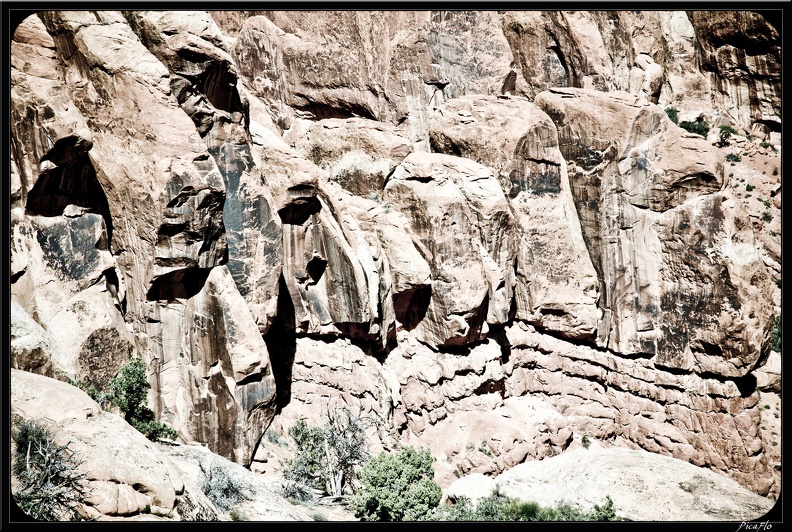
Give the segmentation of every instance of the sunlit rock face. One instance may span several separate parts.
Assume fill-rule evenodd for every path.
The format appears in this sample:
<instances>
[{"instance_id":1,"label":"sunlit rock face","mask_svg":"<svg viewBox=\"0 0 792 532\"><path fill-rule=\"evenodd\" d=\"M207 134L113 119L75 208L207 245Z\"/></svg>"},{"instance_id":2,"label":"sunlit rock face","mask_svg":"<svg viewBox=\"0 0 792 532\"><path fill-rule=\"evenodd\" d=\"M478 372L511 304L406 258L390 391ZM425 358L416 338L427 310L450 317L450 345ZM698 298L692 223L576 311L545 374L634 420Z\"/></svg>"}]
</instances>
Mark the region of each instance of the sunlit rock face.
<instances>
[{"instance_id":1,"label":"sunlit rock face","mask_svg":"<svg viewBox=\"0 0 792 532\"><path fill-rule=\"evenodd\" d=\"M447 485L460 473L499 474L526 460L540 460L573 446L582 434L619 447L640 448L711 469L762 495L778 496L780 474L760 416L761 395L775 390L767 367L774 314L780 313L780 223L771 216L780 208L780 174L771 163L780 145L780 37L775 21L751 12L347 11L44 11L26 19L15 31L11 51L11 358L13 369L105 387L131 357L142 357L148 368L150 407L189 442L249 467L267 427L284 434L299 418L320 422L322 411L341 400L382 422L369 434L373 448L391 450L408 443L428 446L437 457L437 477ZM677 108L679 121L708 121L709 137L692 134L671 121L666 108ZM718 143L720 124L735 127L733 143ZM745 177L765 195L750 199Z\"/></svg>"}]
</instances>

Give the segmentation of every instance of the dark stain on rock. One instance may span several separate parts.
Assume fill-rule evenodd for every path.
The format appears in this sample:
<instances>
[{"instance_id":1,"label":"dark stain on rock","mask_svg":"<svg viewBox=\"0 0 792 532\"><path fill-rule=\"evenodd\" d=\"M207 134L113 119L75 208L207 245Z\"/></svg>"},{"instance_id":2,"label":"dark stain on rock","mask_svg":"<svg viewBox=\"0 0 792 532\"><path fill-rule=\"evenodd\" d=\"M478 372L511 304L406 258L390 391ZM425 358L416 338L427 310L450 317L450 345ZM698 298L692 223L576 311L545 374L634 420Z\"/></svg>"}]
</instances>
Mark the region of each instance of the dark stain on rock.
<instances>
[{"instance_id":1,"label":"dark stain on rock","mask_svg":"<svg viewBox=\"0 0 792 532\"><path fill-rule=\"evenodd\" d=\"M62 163L56 168L43 172L34 186L27 195L27 202L25 208L27 214L51 217L62 215L66 206L72 204L86 209L91 212L101 215L105 222L108 242L111 241L113 227L107 198L101 185L97 179L95 169L84 147L78 149L80 137L68 137L57 142L68 141L59 146L58 142L47 155Z\"/></svg>"},{"instance_id":2,"label":"dark stain on rock","mask_svg":"<svg viewBox=\"0 0 792 532\"><path fill-rule=\"evenodd\" d=\"M310 216L318 213L321 209L321 204L317 197L306 197L302 198L297 198L293 200L287 205L278 210L278 214L283 224L301 225L307 221Z\"/></svg>"},{"instance_id":3,"label":"dark stain on rock","mask_svg":"<svg viewBox=\"0 0 792 532\"><path fill-rule=\"evenodd\" d=\"M188 299L194 296L202 290L211 271L211 268L188 268L168 273L153 280L147 294L147 301L165 301L172 302L178 299Z\"/></svg>"},{"instance_id":4,"label":"dark stain on rock","mask_svg":"<svg viewBox=\"0 0 792 532\"><path fill-rule=\"evenodd\" d=\"M101 390L108 390L110 382L124 364L130 359L133 346L129 342L122 338L118 330L110 327L105 327L94 330L83 343L78 354L77 363L78 377L88 384L92 385Z\"/></svg>"},{"instance_id":5,"label":"dark stain on rock","mask_svg":"<svg viewBox=\"0 0 792 532\"><path fill-rule=\"evenodd\" d=\"M547 172L533 172L530 174L526 184L526 188L528 192L538 195L556 194L560 193L561 188L560 187L561 178L560 177L560 173L551 169Z\"/></svg>"},{"instance_id":6,"label":"dark stain on rock","mask_svg":"<svg viewBox=\"0 0 792 532\"><path fill-rule=\"evenodd\" d=\"M74 218L63 218L50 219L49 223L37 225L36 238L42 250L44 258L48 266L70 280L82 280L88 277L100 264L100 256L99 251L106 243L103 238L104 226L102 218L96 214L87 214Z\"/></svg>"},{"instance_id":7,"label":"dark stain on rock","mask_svg":"<svg viewBox=\"0 0 792 532\"><path fill-rule=\"evenodd\" d=\"M498 393L502 398L505 397L505 388L504 379L494 380L491 379L486 381L481 384L472 392L476 395L481 395L494 393Z\"/></svg>"},{"instance_id":8,"label":"dark stain on rock","mask_svg":"<svg viewBox=\"0 0 792 532\"><path fill-rule=\"evenodd\" d=\"M301 94L299 100L293 104L294 108L311 114L309 118L313 120L321 120L335 118L346 119L355 117L359 117L377 121L376 113L365 104L347 100L338 100L332 103L323 101L312 100L309 96Z\"/></svg>"},{"instance_id":9,"label":"dark stain on rock","mask_svg":"<svg viewBox=\"0 0 792 532\"><path fill-rule=\"evenodd\" d=\"M319 256L313 256L306 266L306 273L308 277L308 283L315 284L319 281L324 273L327 266L327 260Z\"/></svg>"}]
</instances>

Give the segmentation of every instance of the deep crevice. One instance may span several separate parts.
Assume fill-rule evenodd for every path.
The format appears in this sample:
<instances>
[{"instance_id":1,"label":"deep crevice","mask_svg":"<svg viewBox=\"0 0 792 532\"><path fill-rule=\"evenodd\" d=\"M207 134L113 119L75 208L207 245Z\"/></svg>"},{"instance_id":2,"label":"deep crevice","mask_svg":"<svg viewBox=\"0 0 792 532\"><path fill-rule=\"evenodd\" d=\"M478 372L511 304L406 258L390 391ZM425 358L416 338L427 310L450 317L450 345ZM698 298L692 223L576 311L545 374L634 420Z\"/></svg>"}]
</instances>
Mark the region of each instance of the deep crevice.
<instances>
[{"instance_id":1,"label":"deep crevice","mask_svg":"<svg viewBox=\"0 0 792 532\"><path fill-rule=\"evenodd\" d=\"M210 273L213 268L188 268L167 273L153 280L146 296L148 301L163 301L172 302L178 299L188 299L194 296L202 290Z\"/></svg>"},{"instance_id":2,"label":"deep crevice","mask_svg":"<svg viewBox=\"0 0 792 532\"><path fill-rule=\"evenodd\" d=\"M424 319L431 299L432 290L430 285L421 285L403 291L393 296L393 301L396 318L402 325L405 330L410 331L416 328L420 322Z\"/></svg>"},{"instance_id":3,"label":"deep crevice","mask_svg":"<svg viewBox=\"0 0 792 532\"><path fill-rule=\"evenodd\" d=\"M307 221L310 216L318 213L321 209L321 203L317 197L307 197L292 200L292 202L278 210L278 214L283 224L301 225Z\"/></svg>"},{"instance_id":4,"label":"deep crevice","mask_svg":"<svg viewBox=\"0 0 792 532\"><path fill-rule=\"evenodd\" d=\"M53 169L43 172L27 195L25 214L49 217L61 216L68 205L78 206L100 215L104 219L107 233L108 249L112 238L113 227L107 198L101 185L97 179L95 169L87 153L80 153L80 139L76 137L69 137L58 141L55 146L42 160L60 161L62 164Z\"/></svg>"},{"instance_id":5,"label":"deep crevice","mask_svg":"<svg viewBox=\"0 0 792 532\"><path fill-rule=\"evenodd\" d=\"M279 289L277 301L277 312L264 338L269 355L276 388L276 415L280 413L283 408L288 405L291 399L291 392L292 374L296 351L296 334L295 311L283 274L279 278Z\"/></svg>"}]
</instances>

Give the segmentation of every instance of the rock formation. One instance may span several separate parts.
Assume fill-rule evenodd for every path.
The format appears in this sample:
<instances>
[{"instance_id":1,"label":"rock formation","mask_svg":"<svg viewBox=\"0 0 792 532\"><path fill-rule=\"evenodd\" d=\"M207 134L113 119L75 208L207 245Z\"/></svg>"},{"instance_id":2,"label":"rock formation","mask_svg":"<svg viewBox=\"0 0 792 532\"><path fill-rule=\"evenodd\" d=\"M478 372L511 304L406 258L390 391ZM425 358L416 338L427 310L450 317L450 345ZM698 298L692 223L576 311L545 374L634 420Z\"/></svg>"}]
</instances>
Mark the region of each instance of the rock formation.
<instances>
[{"instance_id":1,"label":"rock formation","mask_svg":"<svg viewBox=\"0 0 792 532\"><path fill-rule=\"evenodd\" d=\"M519 464L561 452L583 433L614 446L651 451L721 473L761 496L778 497L780 476L760 418L760 393L773 393L767 372L774 315L780 314L780 175L777 170L780 123L780 37L774 18L758 12L718 12L714 22L697 12L233 11L45 11L28 16L15 30L11 48L11 358L13 369L105 387L129 358L141 356L149 369L149 403L159 419L176 428L183 443L197 443L241 465L250 466L266 428L285 433L298 418L319 421L322 411L342 401L380 420L371 448L391 450L410 443L431 447L443 485L466 473L500 474ZM680 120L706 120L712 127L708 139L678 127L663 110L676 106ZM736 127L735 143L717 144L718 125ZM745 177L774 201L748 197ZM744 157L730 164L726 152Z\"/></svg>"},{"instance_id":2,"label":"rock formation","mask_svg":"<svg viewBox=\"0 0 792 532\"><path fill-rule=\"evenodd\" d=\"M218 508L204 492L204 486L213 469L221 468L238 486L243 486L248 497L238 508L249 520L311 520L308 516L278 495L275 488L265 483L250 471L198 445L175 446L151 442L115 414L101 411L98 404L74 386L25 371L12 370L12 428L16 431L20 420L42 420L54 435L56 444L67 445L80 463L78 470L85 475L85 484L89 495L80 509L84 517L101 521L123 519L210 521L231 521L224 508Z\"/></svg>"},{"instance_id":3,"label":"rock formation","mask_svg":"<svg viewBox=\"0 0 792 532\"><path fill-rule=\"evenodd\" d=\"M629 521L748 521L760 518L772 508L773 502L746 490L733 481L708 471L704 471L683 461L642 451L616 448L602 449L594 442L586 448L578 448L540 462L528 462L519 465L493 479L480 474L467 476L454 482L448 489L449 500L465 496L475 501L490 494L496 487L506 496L534 500L542 505L554 507L560 503L577 504L589 512L595 504L602 505L606 494L613 500L616 514Z\"/></svg>"}]
</instances>

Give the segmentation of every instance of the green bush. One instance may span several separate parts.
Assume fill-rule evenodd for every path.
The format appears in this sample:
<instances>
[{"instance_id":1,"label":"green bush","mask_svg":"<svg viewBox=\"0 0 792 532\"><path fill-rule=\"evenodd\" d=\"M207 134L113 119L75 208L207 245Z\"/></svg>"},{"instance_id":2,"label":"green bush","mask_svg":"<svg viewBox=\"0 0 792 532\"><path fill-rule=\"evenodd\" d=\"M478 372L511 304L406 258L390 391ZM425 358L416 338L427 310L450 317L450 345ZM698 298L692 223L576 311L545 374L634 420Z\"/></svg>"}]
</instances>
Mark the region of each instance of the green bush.
<instances>
[{"instance_id":1,"label":"green bush","mask_svg":"<svg viewBox=\"0 0 792 532\"><path fill-rule=\"evenodd\" d=\"M777 176L779 174L779 170L777 166L775 167L774 168L772 174L773 176Z\"/></svg>"},{"instance_id":2,"label":"green bush","mask_svg":"<svg viewBox=\"0 0 792 532\"><path fill-rule=\"evenodd\" d=\"M697 134L705 138L707 137L710 128L708 123L704 119L699 118L694 121L684 121L678 124L679 126L691 133Z\"/></svg>"},{"instance_id":3,"label":"green bush","mask_svg":"<svg viewBox=\"0 0 792 532\"><path fill-rule=\"evenodd\" d=\"M453 505L445 505L436 509L427 518L434 521L541 521L545 522L556 521L619 521L623 520L615 512L611 498L607 495L605 503L601 506L597 505L588 513L563 502L555 507L544 507L535 502L529 501L524 501L502 495L497 488L489 496L479 499L478 504L474 507L469 499L462 497Z\"/></svg>"},{"instance_id":4,"label":"green bush","mask_svg":"<svg viewBox=\"0 0 792 532\"><path fill-rule=\"evenodd\" d=\"M581 438L581 443L584 448L587 449L589 448L591 443L590 440L587 435L583 435L582 440Z\"/></svg>"},{"instance_id":5,"label":"green bush","mask_svg":"<svg viewBox=\"0 0 792 532\"><path fill-rule=\"evenodd\" d=\"M772 334L771 350L781 353L781 316L780 314L774 317L774 322Z\"/></svg>"},{"instance_id":6,"label":"green bush","mask_svg":"<svg viewBox=\"0 0 792 532\"><path fill-rule=\"evenodd\" d=\"M720 128L719 136L719 140L718 142L719 146L724 146L728 145L728 140L733 134L737 134L739 132L730 125L722 125L718 127Z\"/></svg>"},{"instance_id":7,"label":"green bush","mask_svg":"<svg viewBox=\"0 0 792 532\"><path fill-rule=\"evenodd\" d=\"M764 213L763 211L761 218L763 221L768 223L772 221L772 216L769 212L765 211Z\"/></svg>"},{"instance_id":8,"label":"green bush","mask_svg":"<svg viewBox=\"0 0 792 532\"><path fill-rule=\"evenodd\" d=\"M150 385L147 379L145 362L140 357L136 357L123 367L110 383L112 402L120 409L128 423L152 440L163 437L175 440L178 436L177 432L165 424L155 419L154 412L146 406L148 390Z\"/></svg>"},{"instance_id":9,"label":"green bush","mask_svg":"<svg viewBox=\"0 0 792 532\"><path fill-rule=\"evenodd\" d=\"M350 499L350 507L357 517L365 521L414 521L428 518L433 509L437 507L442 496L442 489L433 481L434 471L432 465L433 459L428 449L420 450L406 446L402 451L395 453L382 453L366 463L359 474L361 489Z\"/></svg>"},{"instance_id":10,"label":"green bush","mask_svg":"<svg viewBox=\"0 0 792 532\"><path fill-rule=\"evenodd\" d=\"M70 442L64 445L57 445L54 440L54 436L44 423L37 420L30 421L22 419L11 435L15 448L13 464L13 473L19 480L19 485L13 495L21 510L36 520L48 521L81 520L78 508L88 492L85 486L85 474L77 471L82 462L70 448Z\"/></svg>"},{"instance_id":11,"label":"green bush","mask_svg":"<svg viewBox=\"0 0 792 532\"><path fill-rule=\"evenodd\" d=\"M775 146L771 143L768 141L762 141L759 145L763 148L768 148L768 147L774 152L778 151L777 150Z\"/></svg>"},{"instance_id":12,"label":"green bush","mask_svg":"<svg viewBox=\"0 0 792 532\"><path fill-rule=\"evenodd\" d=\"M359 413L355 415L345 406L343 409L329 410L325 416L325 423L320 427L309 427L302 419L288 430L297 447L295 458L288 463L284 475L288 483L307 486L334 496L342 496L347 485L355 476L355 469L370 457L366 448L365 426L370 422Z\"/></svg>"},{"instance_id":13,"label":"green bush","mask_svg":"<svg viewBox=\"0 0 792 532\"><path fill-rule=\"evenodd\" d=\"M750 184L746 184L746 186L745 187L747 192L753 191L755 187Z\"/></svg>"},{"instance_id":14,"label":"green bush","mask_svg":"<svg viewBox=\"0 0 792 532\"><path fill-rule=\"evenodd\" d=\"M665 108L665 111L670 120L675 124L679 125L678 118L679 110L671 106Z\"/></svg>"},{"instance_id":15,"label":"green bush","mask_svg":"<svg viewBox=\"0 0 792 532\"><path fill-rule=\"evenodd\" d=\"M128 421L142 417L147 397L147 393L150 386L147 379L145 362L140 357L136 357L123 367L110 383L113 404L117 405Z\"/></svg>"},{"instance_id":16,"label":"green bush","mask_svg":"<svg viewBox=\"0 0 792 532\"><path fill-rule=\"evenodd\" d=\"M742 157L738 154L736 154L730 153L725 156L725 160L728 162L740 162Z\"/></svg>"}]
</instances>

